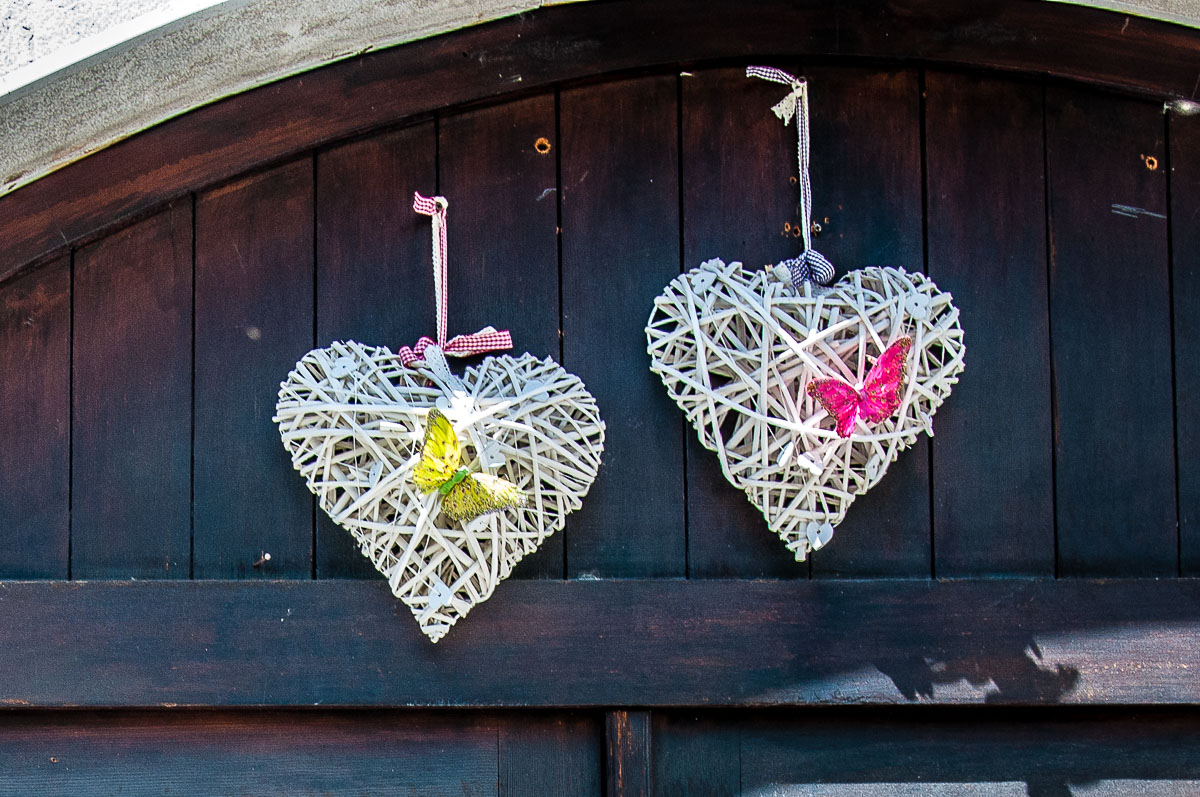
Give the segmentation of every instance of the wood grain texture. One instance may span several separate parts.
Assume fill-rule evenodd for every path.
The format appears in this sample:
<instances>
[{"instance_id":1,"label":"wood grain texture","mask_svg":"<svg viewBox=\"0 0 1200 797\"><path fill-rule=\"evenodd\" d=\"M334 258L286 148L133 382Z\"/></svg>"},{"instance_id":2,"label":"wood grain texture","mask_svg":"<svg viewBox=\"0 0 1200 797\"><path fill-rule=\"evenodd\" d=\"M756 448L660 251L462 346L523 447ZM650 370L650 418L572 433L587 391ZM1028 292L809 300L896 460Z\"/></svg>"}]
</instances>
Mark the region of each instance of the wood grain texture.
<instances>
[{"instance_id":1,"label":"wood grain texture","mask_svg":"<svg viewBox=\"0 0 1200 797\"><path fill-rule=\"evenodd\" d=\"M837 267L839 277L850 270L867 266L898 266L910 271L922 271L924 263L922 216L920 85L916 70L881 71L824 67L805 69L810 87L812 143L810 172L814 191L813 218L823 228L812 244ZM814 576L928 576L931 571L929 489L929 443L923 435L888 468L887 478L856 501L835 534L837 542L812 556Z\"/></svg>"},{"instance_id":2,"label":"wood grain texture","mask_svg":"<svg viewBox=\"0 0 1200 797\"><path fill-rule=\"evenodd\" d=\"M313 160L304 159L198 196L196 212L195 378L194 489L194 574L196 578L309 577L312 567L313 498L291 464L272 419L280 383L313 341ZM271 560L256 564L269 552Z\"/></svg>"},{"instance_id":3,"label":"wood grain texture","mask_svg":"<svg viewBox=\"0 0 1200 797\"><path fill-rule=\"evenodd\" d=\"M1200 118L1174 115L1170 117L1170 176L1174 325L1176 442L1178 458L1178 487L1181 572L1185 575L1200 574L1200 353L1200 224L1196 223L1200 216Z\"/></svg>"},{"instance_id":4,"label":"wood grain texture","mask_svg":"<svg viewBox=\"0 0 1200 797\"><path fill-rule=\"evenodd\" d=\"M563 92L560 105L563 336L563 365L584 381L608 423L601 469L582 508L575 513L565 535L568 574L607 577L665 577L685 575L683 448L679 413L648 366L644 328L654 298L679 271L677 87L674 77L645 77Z\"/></svg>"},{"instance_id":5,"label":"wood grain texture","mask_svg":"<svg viewBox=\"0 0 1200 797\"><path fill-rule=\"evenodd\" d=\"M904 580L704 581L509 581L436 646L430 645L382 580L131 582L8 582L0 592L0 669L8 675L0 686L0 705L16 707L191 706L654 706L948 703L1186 704L1200 700L1200 654L1193 642L1200 628L1200 584L1190 579L1101 581L1083 579L951 581Z\"/></svg>"},{"instance_id":6,"label":"wood grain texture","mask_svg":"<svg viewBox=\"0 0 1200 797\"><path fill-rule=\"evenodd\" d=\"M1192 712L1128 713L1029 710L1021 712L992 710L988 721L945 712L918 710L908 718L867 711L851 717L821 711L810 717L787 717L758 713L744 715L738 724L741 731L741 785L743 794L773 793L785 783L789 794L812 793L834 797L882 797L886 795L1007 795L1042 797L1075 794L1191 795L1200 787L1200 757L1190 739L1195 720Z\"/></svg>"},{"instance_id":7,"label":"wood grain texture","mask_svg":"<svg viewBox=\"0 0 1200 797\"><path fill-rule=\"evenodd\" d=\"M317 160L316 284L317 346L348 339L397 350L402 345L412 345L422 335L436 335L431 253L430 219L411 210L415 190L427 196L436 193L435 132L433 123L425 123L318 153ZM349 533L334 524L323 511L317 510L316 567L317 577L378 578L378 573L359 551ZM449 247L453 253L453 225ZM297 351L296 360L306 352Z\"/></svg>"},{"instance_id":8,"label":"wood grain texture","mask_svg":"<svg viewBox=\"0 0 1200 797\"><path fill-rule=\"evenodd\" d=\"M311 712L196 713L146 712L36 714L16 711L0 717L0 752L5 762L5 776L0 782L0 795L163 795L167 794L308 795L420 794L435 797L497 794L497 717L441 714L315 711Z\"/></svg>"},{"instance_id":9,"label":"wood grain texture","mask_svg":"<svg viewBox=\"0 0 1200 797\"><path fill-rule=\"evenodd\" d=\"M450 201L448 213L449 313L450 335L473 332L489 325L512 332L514 357L527 350L539 357L561 358L559 295L556 108L554 94L545 94L509 103L448 116L439 120L438 191ZM513 577L563 578L563 533L550 537L514 570ZM535 145L543 138L550 149L543 154Z\"/></svg>"},{"instance_id":10,"label":"wood grain texture","mask_svg":"<svg viewBox=\"0 0 1200 797\"><path fill-rule=\"evenodd\" d=\"M1053 371L1055 383L1055 448L1058 569L1064 575L1174 575L1177 571L1177 546L1169 279L1168 274L1164 125L1161 106L1060 87L1047 89L1046 114L1051 273L1050 296Z\"/></svg>"},{"instance_id":11,"label":"wood grain texture","mask_svg":"<svg viewBox=\"0 0 1200 797\"><path fill-rule=\"evenodd\" d=\"M1161 95L1192 97L1200 62L1196 30L1101 10L1032 2L959 3L954 0L903 0L866 4L797 4L776 0L757 4L752 14L738 0L712 0L699 7L687 0L647 3L628 0L548 9L352 59L225 100L158 126L0 199L0 279L112 223L261 164L278 161L317 144L365 132L420 113L510 92L516 81L524 91L586 76L661 64L708 59L824 55L923 60L1048 74Z\"/></svg>"},{"instance_id":12,"label":"wood grain texture","mask_svg":"<svg viewBox=\"0 0 1200 797\"><path fill-rule=\"evenodd\" d=\"M607 772L605 794L609 797L649 797L651 786L651 768L652 748L650 711L639 711L617 710L606 713L606 753Z\"/></svg>"},{"instance_id":13,"label":"wood grain texture","mask_svg":"<svg viewBox=\"0 0 1200 797\"><path fill-rule=\"evenodd\" d=\"M499 797L594 797L602 792L602 773L603 733L599 719L596 715L524 713L519 717L507 718L499 724Z\"/></svg>"},{"instance_id":14,"label":"wood grain texture","mask_svg":"<svg viewBox=\"0 0 1200 797\"><path fill-rule=\"evenodd\" d=\"M0 578L64 578L68 576L70 457L70 261L66 257L29 276L0 288L0 442L0 547L6 552L0 559Z\"/></svg>"},{"instance_id":15,"label":"wood grain texture","mask_svg":"<svg viewBox=\"0 0 1200 797\"><path fill-rule=\"evenodd\" d=\"M931 72L926 75L926 138L928 194L928 272L942 290L951 292L962 315L968 346L967 371L936 418L933 457L936 575L954 577L996 574L1052 575L1054 571L1053 445L1047 288L1042 86L956 74Z\"/></svg>"},{"instance_id":16,"label":"wood grain texture","mask_svg":"<svg viewBox=\"0 0 1200 797\"><path fill-rule=\"evenodd\" d=\"M655 712L653 719L652 793L661 797L736 797L741 794L740 777L740 724L736 718L726 714L688 714Z\"/></svg>"},{"instance_id":17,"label":"wood grain texture","mask_svg":"<svg viewBox=\"0 0 1200 797\"><path fill-rule=\"evenodd\" d=\"M745 68L697 70L682 79L682 194L684 269L691 269L712 258L742 262L750 269L797 255L801 249L795 238L783 231L785 223L794 225L799 215L799 191L792 179L796 176L795 127L784 127L770 110L787 87L745 77ZM688 573L695 578L757 577L806 578L809 567L796 561L744 493L724 479L717 456L700 445L690 424L685 430L687 445Z\"/></svg>"},{"instance_id":18,"label":"wood grain texture","mask_svg":"<svg viewBox=\"0 0 1200 797\"><path fill-rule=\"evenodd\" d=\"M74 274L72 517L72 575L76 578L188 578L190 569L192 408L192 204L189 199L77 252Z\"/></svg>"}]
</instances>

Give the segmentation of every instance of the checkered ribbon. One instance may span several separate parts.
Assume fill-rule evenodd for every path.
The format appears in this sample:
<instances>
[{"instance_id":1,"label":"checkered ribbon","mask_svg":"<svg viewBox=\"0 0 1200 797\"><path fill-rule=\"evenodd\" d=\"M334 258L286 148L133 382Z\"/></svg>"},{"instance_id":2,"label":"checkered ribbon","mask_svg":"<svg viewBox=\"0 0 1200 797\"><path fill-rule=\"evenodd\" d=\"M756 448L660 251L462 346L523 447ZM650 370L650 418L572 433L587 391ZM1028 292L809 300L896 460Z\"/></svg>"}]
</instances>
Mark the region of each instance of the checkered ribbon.
<instances>
[{"instance_id":1,"label":"checkered ribbon","mask_svg":"<svg viewBox=\"0 0 1200 797\"><path fill-rule=\"evenodd\" d=\"M830 261L814 249L808 249L800 257L783 260L779 265L787 266L793 284L798 288L806 281L812 281L822 285L828 285L833 281L835 274L835 269Z\"/></svg>"},{"instance_id":2,"label":"checkered ribbon","mask_svg":"<svg viewBox=\"0 0 1200 797\"><path fill-rule=\"evenodd\" d=\"M464 357L487 352L513 348L511 336L507 330L498 331L489 325L475 333L457 336L447 341L448 292L447 287L447 243L446 224L447 200L442 196L427 197L414 193L413 208L415 212L432 217L432 235L434 287L437 305L437 341L423 335L413 347L404 346L397 352L403 365L407 366L424 361L426 349L435 345L447 356Z\"/></svg>"},{"instance_id":3,"label":"checkered ribbon","mask_svg":"<svg viewBox=\"0 0 1200 797\"><path fill-rule=\"evenodd\" d=\"M801 214L800 225L804 251L799 258L783 261L791 273L793 283L799 290L805 281L812 281L824 285L831 284L835 275L834 268L828 259L813 249L811 241L812 218L812 195L809 171L809 119L807 86L806 81L773 67L751 66L746 69L746 77L754 77L789 86L792 91L771 109L786 127L794 117L797 123L798 139L798 169L801 192Z\"/></svg>"}]
</instances>

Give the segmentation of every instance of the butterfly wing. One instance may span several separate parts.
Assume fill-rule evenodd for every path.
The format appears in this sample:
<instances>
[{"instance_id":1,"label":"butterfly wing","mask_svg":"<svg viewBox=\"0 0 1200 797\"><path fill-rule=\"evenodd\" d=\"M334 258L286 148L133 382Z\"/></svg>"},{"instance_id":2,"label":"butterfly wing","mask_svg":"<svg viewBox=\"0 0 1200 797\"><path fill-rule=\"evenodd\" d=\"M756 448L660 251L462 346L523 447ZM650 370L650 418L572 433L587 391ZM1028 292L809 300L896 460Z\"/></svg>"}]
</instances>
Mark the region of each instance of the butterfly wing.
<instances>
[{"instance_id":1,"label":"butterfly wing","mask_svg":"<svg viewBox=\"0 0 1200 797\"><path fill-rule=\"evenodd\" d=\"M499 477L483 473L474 473L467 476L442 499L441 511L453 520L466 522L486 513L525 505L526 495L511 482Z\"/></svg>"},{"instance_id":2,"label":"butterfly wing","mask_svg":"<svg viewBox=\"0 0 1200 797\"><path fill-rule=\"evenodd\" d=\"M893 415L900 405L906 379L908 355L913 343L912 338L907 336L899 339L883 352L868 373L863 387L860 408L863 417L873 423L880 423Z\"/></svg>"},{"instance_id":3,"label":"butterfly wing","mask_svg":"<svg viewBox=\"0 0 1200 797\"><path fill-rule=\"evenodd\" d=\"M807 389L808 394L817 400L831 417L835 417L837 434L842 437L849 437L853 430L859 410L860 398L854 388L838 379L830 378L826 379L815 379L809 382Z\"/></svg>"},{"instance_id":4,"label":"butterfly wing","mask_svg":"<svg viewBox=\"0 0 1200 797\"><path fill-rule=\"evenodd\" d=\"M427 424L421 456L411 476L419 489L426 493L433 492L454 475L461 463L461 444L448 419L438 409L431 409L428 414Z\"/></svg>"}]
</instances>

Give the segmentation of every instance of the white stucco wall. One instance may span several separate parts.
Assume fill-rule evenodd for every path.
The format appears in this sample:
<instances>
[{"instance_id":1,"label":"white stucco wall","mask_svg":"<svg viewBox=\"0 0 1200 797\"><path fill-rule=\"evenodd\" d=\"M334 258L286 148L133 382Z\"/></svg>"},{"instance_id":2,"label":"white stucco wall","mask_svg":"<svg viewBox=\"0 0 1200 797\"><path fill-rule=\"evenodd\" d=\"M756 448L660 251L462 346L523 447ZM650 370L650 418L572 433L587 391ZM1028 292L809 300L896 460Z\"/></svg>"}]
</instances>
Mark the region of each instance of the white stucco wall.
<instances>
[{"instance_id":1,"label":"white stucco wall","mask_svg":"<svg viewBox=\"0 0 1200 797\"><path fill-rule=\"evenodd\" d=\"M48 67L63 57L72 58L69 52L54 58L61 51L85 39L106 33L111 33L135 20L144 19L146 26L156 26L184 16L194 11L195 2L175 0L5 0L0 5L0 78L32 63L41 62ZM221 0L211 0L206 4L213 5Z\"/></svg>"},{"instance_id":2,"label":"white stucco wall","mask_svg":"<svg viewBox=\"0 0 1200 797\"><path fill-rule=\"evenodd\" d=\"M564 0L0 0L0 195L53 170L159 122L216 99L372 49L412 41ZM1200 0L1096 0L1081 3L1200 27Z\"/></svg>"}]
</instances>

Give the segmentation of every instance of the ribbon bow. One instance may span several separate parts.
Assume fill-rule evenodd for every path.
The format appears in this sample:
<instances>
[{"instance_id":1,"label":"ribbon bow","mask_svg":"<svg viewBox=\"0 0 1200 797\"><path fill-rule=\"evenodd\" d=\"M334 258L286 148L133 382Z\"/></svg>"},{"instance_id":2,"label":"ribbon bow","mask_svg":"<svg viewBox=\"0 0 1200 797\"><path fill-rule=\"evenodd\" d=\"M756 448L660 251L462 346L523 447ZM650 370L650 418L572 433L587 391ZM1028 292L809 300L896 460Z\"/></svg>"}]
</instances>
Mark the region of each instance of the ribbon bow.
<instances>
[{"instance_id":1,"label":"ribbon bow","mask_svg":"<svg viewBox=\"0 0 1200 797\"><path fill-rule=\"evenodd\" d=\"M446 356L465 357L487 352L513 348L510 332L506 330L499 331L489 325L475 333L459 335L447 341L447 316L448 310L446 213L449 202L442 196L426 197L414 192L413 208L415 212L432 217L433 259L434 286L437 305L437 341L423 335L413 347L403 346L398 353L403 366L425 361L425 351L431 346L437 346Z\"/></svg>"},{"instance_id":2,"label":"ribbon bow","mask_svg":"<svg viewBox=\"0 0 1200 797\"><path fill-rule=\"evenodd\" d=\"M788 267L794 285L799 291L805 281L812 281L822 285L829 285L835 275L834 268L828 259L812 248L811 237L812 194L809 173L809 119L807 85L806 81L774 67L751 66L746 69L746 77L756 77L777 83L790 86L791 90L784 98L772 107L772 112L787 126L794 117L797 121L798 139L798 169L801 192L801 215L800 226L804 251L800 257L784 261L780 264Z\"/></svg>"},{"instance_id":3,"label":"ribbon bow","mask_svg":"<svg viewBox=\"0 0 1200 797\"><path fill-rule=\"evenodd\" d=\"M823 285L828 285L832 282L835 275L835 269L830 261L814 249L809 249L799 257L785 260L778 264L788 267L792 283L798 288L806 281L811 281Z\"/></svg>"}]
</instances>

